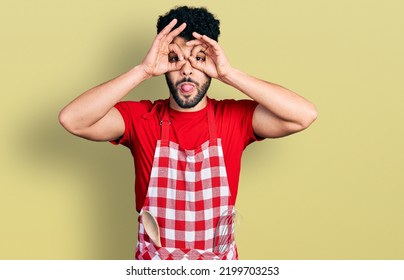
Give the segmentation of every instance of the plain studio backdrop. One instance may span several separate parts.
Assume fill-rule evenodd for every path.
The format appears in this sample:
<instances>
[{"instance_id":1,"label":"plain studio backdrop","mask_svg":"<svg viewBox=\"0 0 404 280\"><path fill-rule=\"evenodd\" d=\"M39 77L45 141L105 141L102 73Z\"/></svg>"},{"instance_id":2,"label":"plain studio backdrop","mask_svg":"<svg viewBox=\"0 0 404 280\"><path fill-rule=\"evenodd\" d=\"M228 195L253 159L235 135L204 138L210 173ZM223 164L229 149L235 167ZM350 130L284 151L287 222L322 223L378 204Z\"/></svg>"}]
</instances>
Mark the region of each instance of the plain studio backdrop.
<instances>
[{"instance_id":1,"label":"plain studio backdrop","mask_svg":"<svg viewBox=\"0 0 404 280\"><path fill-rule=\"evenodd\" d=\"M241 259L404 259L404 124L404 85L403 81L404 59L404 2L400 0L372 1L322 1L318 0L298 1L152 1L117 0L113 1L78 0L64 1L45 0L31 1L16 0L3 3L0 12L1 50L0 54L1 82L0 221L0 259L133 259L137 233L137 214L134 207L134 176L132 160L129 150L122 146L91 142L71 136L59 125L57 117L63 106L87 89L121 74L140 62L148 50L155 35L157 17L177 5L205 6L220 18L222 33L219 40L233 66L253 75L290 88L316 104L320 117L307 131L281 139L266 140L249 146L244 153L237 206L239 217L236 234ZM133 100L167 98L168 92L163 76L144 83L126 98ZM240 98L246 97L232 88L214 81L209 92L211 98Z\"/></svg>"}]
</instances>

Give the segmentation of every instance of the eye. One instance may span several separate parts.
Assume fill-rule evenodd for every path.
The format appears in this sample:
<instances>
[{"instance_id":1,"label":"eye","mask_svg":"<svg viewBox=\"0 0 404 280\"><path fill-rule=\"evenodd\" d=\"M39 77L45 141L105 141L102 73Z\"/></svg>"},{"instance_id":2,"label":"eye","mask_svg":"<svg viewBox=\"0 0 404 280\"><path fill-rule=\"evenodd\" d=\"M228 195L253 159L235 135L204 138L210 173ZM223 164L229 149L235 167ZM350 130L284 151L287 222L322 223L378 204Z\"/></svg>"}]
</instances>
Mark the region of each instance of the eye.
<instances>
[{"instance_id":1,"label":"eye","mask_svg":"<svg viewBox=\"0 0 404 280\"><path fill-rule=\"evenodd\" d=\"M178 54L172 53L171 52L168 56L168 61L172 63L177 62L179 59L177 55Z\"/></svg>"},{"instance_id":2,"label":"eye","mask_svg":"<svg viewBox=\"0 0 404 280\"><path fill-rule=\"evenodd\" d=\"M202 57L198 56L197 55L196 60L201 61L205 61L205 57Z\"/></svg>"},{"instance_id":3,"label":"eye","mask_svg":"<svg viewBox=\"0 0 404 280\"><path fill-rule=\"evenodd\" d=\"M196 60L199 61L204 61L206 60L206 56L205 53L201 52L199 52L196 56Z\"/></svg>"}]
</instances>

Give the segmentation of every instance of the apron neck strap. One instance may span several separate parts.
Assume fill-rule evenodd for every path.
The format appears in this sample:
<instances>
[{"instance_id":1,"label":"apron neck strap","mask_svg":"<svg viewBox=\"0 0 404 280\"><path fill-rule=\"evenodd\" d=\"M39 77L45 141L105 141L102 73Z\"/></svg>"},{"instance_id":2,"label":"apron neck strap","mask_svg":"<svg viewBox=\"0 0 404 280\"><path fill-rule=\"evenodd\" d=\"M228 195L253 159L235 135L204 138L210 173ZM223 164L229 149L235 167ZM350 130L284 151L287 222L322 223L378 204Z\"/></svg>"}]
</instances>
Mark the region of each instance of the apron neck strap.
<instances>
[{"instance_id":1,"label":"apron neck strap","mask_svg":"<svg viewBox=\"0 0 404 280\"><path fill-rule=\"evenodd\" d=\"M169 117L169 109L170 111L169 103L169 99L164 106L162 119L160 120L160 124L162 128L161 140L165 141L169 141L169 137L171 121ZM207 116L209 131L209 139L212 140L216 140L217 138L217 130L215 118L214 113L214 109L212 104L209 98L207 100Z\"/></svg>"},{"instance_id":2,"label":"apron neck strap","mask_svg":"<svg viewBox=\"0 0 404 280\"><path fill-rule=\"evenodd\" d=\"M217 131L216 122L215 118L213 105L210 99L208 97L207 102L208 102L207 107L207 117L209 130L209 134L210 140L216 140L217 138Z\"/></svg>"},{"instance_id":3,"label":"apron neck strap","mask_svg":"<svg viewBox=\"0 0 404 280\"><path fill-rule=\"evenodd\" d=\"M169 118L169 101L168 99L165 105L164 103L163 110L163 116L161 120L160 121L160 126L162 126L161 135L161 140L166 141L170 140L169 139L169 134L171 122Z\"/></svg>"}]
</instances>

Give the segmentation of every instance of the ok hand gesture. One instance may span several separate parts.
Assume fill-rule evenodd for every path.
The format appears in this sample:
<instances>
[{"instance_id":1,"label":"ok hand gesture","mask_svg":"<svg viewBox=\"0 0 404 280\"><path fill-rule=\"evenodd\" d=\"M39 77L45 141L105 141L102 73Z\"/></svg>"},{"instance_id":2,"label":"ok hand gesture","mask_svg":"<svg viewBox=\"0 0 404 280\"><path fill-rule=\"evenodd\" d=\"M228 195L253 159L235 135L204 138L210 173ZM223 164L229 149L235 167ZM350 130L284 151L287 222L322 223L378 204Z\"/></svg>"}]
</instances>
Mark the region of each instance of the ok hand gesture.
<instances>
[{"instance_id":1,"label":"ok hand gesture","mask_svg":"<svg viewBox=\"0 0 404 280\"><path fill-rule=\"evenodd\" d=\"M186 27L186 23L181 24L180 26L173 30L172 30L178 20L174 19L158 34L154 40L152 45L148 53L145 58L141 64L144 70L148 77L158 76L170 71L179 70L186 62L182 53L179 47L175 44L171 44L175 37L179 35ZM170 52L174 52L177 56L179 60L173 61L169 61L168 56Z\"/></svg>"},{"instance_id":2,"label":"ok hand gesture","mask_svg":"<svg viewBox=\"0 0 404 280\"><path fill-rule=\"evenodd\" d=\"M203 35L193 32L193 36L197 39L187 42L187 46L193 46L192 54L189 58L192 66L197 69L203 72L210 77L215 78L220 80L224 79L231 69L231 67L225 55L223 50L218 43L218 42L212 39L205 35ZM201 53L204 54L201 58Z\"/></svg>"}]
</instances>

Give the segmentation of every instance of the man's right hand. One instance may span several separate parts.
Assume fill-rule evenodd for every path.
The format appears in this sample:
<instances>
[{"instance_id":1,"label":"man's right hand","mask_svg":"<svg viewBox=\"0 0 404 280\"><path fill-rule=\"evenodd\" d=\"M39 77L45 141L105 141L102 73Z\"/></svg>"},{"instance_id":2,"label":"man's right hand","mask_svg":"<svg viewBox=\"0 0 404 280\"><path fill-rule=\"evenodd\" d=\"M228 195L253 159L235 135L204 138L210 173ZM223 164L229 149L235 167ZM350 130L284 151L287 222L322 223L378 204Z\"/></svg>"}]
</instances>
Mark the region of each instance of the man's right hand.
<instances>
[{"instance_id":1,"label":"man's right hand","mask_svg":"<svg viewBox=\"0 0 404 280\"><path fill-rule=\"evenodd\" d=\"M179 70L186 62L183 55L181 50L178 45L172 43L175 37L179 35L186 27L186 23L182 23L180 26L175 29L173 29L178 20L174 19L156 36L150 49L148 53L145 58L141 64L141 66L148 77L158 76L166 73L172 71ZM173 60L169 60L169 53L175 53L178 59Z\"/></svg>"},{"instance_id":2,"label":"man's right hand","mask_svg":"<svg viewBox=\"0 0 404 280\"><path fill-rule=\"evenodd\" d=\"M116 139L122 136L125 130L125 124L122 117L119 112L114 106L118 102L143 81L148 78L161 75L170 71L179 70L186 62L183 54L178 45L172 43L175 37L179 35L185 28L185 23L172 30L178 21L174 19L157 35L148 53L142 63L129 71L107 82L93 88L85 92L68 104L59 114L59 121L65 129L73 134L90 140L99 141L107 141Z\"/></svg>"}]
</instances>

